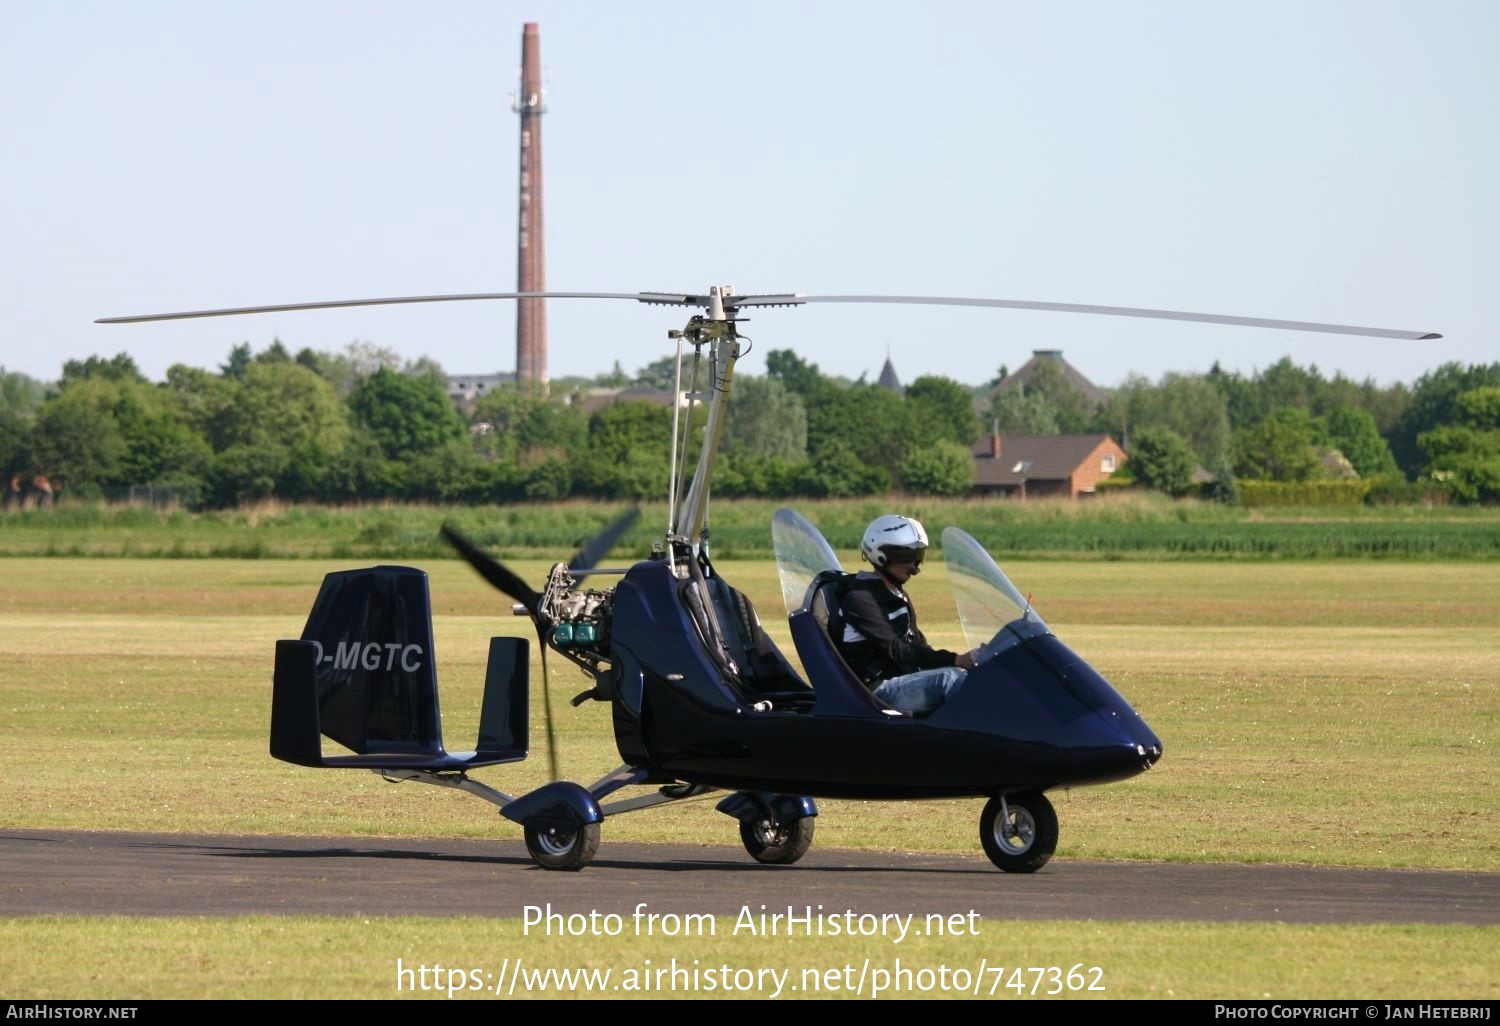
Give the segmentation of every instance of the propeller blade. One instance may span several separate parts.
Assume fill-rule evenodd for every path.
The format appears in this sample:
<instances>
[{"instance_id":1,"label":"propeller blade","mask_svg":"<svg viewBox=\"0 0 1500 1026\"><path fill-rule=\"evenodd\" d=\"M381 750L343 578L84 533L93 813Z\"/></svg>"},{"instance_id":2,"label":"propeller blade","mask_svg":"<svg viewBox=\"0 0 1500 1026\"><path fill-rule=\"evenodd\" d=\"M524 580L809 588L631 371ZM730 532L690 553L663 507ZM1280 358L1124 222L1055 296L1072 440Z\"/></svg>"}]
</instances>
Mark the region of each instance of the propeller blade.
<instances>
[{"instance_id":1,"label":"propeller blade","mask_svg":"<svg viewBox=\"0 0 1500 1026\"><path fill-rule=\"evenodd\" d=\"M451 525L444 524L441 529L442 535L485 580L497 589L517 602L525 605L534 617L542 595L532 588L516 574L491 557Z\"/></svg>"},{"instance_id":2,"label":"propeller blade","mask_svg":"<svg viewBox=\"0 0 1500 1026\"><path fill-rule=\"evenodd\" d=\"M550 695L550 684L547 655L548 641L542 620L537 615L541 594L533 589L516 574L491 557L455 528L445 523L440 529L443 536L485 580L504 594L526 607L531 613L538 636L542 662L542 688L544 715L547 731L550 781L560 780L556 740Z\"/></svg>"},{"instance_id":3,"label":"propeller blade","mask_svg":"<svg viewBox=\"0 0 1500 1026\"><path fill-rule=\"evenodd\" d=\"M798 301L808 303L884 303L914 305L952 305L1164 319L1301 331L1335 333L1410 340L1428 340L1442 338L1441 333L1365 327L1163 310L1078 304L951 297L848 295L844 296L792 296L738 297L725 302L735 307L761 305L796 305Z\"/></svg>"},{"instance_id":4,"label":"propeller blade","mask_svg":"<svg viewBox=\"0 0 1500 1026\"><path fill-rule=\"evenodd\" d=\"M617 543L620 538L633 524L639 516L641 510L637 506L627 511L596 535L581 546L567 566L570 571L589 569L597 565Z\"/></svg>"}]
</instances>

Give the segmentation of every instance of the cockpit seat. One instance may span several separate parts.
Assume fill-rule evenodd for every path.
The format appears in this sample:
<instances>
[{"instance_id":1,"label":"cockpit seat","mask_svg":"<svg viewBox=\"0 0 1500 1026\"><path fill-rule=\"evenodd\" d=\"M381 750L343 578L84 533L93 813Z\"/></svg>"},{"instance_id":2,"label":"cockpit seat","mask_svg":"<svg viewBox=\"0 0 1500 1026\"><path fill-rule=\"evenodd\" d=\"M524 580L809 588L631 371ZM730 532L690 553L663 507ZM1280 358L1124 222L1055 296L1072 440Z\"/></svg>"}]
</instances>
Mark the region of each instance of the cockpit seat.
<instances>
[{"instance_id":1,"label":"cockpit seat","mask_svg":"<svg viewBox=\"0 0 1500 1026\"><path fill-rule=\"evenodd\" d=\"M739 693L748 705L757 706L768 702L772 711L807 712L813 707L816 694L796 673L770 637L765 632L750 600L716 574L711 571L701 578L691 578L681 586L683 602L705 646L726 684ZM711 612L703 600L705 594L712 607Z\"/></svg>"}]
</instances>

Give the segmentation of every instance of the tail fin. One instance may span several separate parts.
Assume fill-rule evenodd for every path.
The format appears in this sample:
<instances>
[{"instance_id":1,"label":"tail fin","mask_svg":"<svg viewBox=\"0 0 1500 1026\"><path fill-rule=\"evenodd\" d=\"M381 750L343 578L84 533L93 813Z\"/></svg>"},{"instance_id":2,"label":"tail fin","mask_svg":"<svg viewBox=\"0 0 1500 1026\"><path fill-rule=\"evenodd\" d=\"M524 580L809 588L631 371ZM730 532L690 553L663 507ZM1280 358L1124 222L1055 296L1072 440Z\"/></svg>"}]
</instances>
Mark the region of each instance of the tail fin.
<instances>
[{"instance_id":1,"label":"tail fin","mask_svg":"<svg viewBox=\"0 0 1500 1026\"><path fill-rule=\"evenodd\" d=\"M456 769L523 760L527 753L527 701L529 650L526 639L492 638L478 742L474 752L450 753L444 750L433 649L428 578L424 571L406 567L381 566L327 574L300 640L277 642L271 729L271 754L281 760L309 766L355 766L369 768ZM321 749L324 735L356 754L323 756Z\"/></svg>"}]
</instances>

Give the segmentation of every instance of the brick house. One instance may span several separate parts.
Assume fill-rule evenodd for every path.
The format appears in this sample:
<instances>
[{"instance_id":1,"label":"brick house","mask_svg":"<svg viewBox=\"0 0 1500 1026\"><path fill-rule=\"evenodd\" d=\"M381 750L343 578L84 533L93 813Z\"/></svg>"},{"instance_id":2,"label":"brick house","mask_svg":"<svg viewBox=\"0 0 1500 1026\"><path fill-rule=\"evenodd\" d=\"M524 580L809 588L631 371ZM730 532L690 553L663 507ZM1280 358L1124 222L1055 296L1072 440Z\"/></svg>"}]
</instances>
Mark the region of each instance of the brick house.
<instances>
[{"instance_id":1,"label":"brick house","mask_svg":"<svg viewBox=\"0 0 1500 1026\"><path fill-rule=\"evenodd\" d=\"M974 473L973 494L1019 498L1065 497L1072 499L1092 494L1100 482L1108 477L1126 461L1126 452L1108 435L1002 436L994 434L978 440L971 449Z\"/></svg>"}]
</instances>

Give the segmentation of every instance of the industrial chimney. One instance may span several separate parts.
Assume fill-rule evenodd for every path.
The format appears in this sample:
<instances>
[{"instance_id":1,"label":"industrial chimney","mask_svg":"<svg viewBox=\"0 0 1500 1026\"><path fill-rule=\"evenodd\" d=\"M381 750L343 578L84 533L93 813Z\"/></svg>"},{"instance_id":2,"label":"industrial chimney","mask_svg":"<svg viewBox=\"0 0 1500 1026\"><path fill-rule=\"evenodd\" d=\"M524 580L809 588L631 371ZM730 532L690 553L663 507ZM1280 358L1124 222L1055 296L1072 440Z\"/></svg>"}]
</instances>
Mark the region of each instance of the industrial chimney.
<instances>
[{"instance_id":1,"label":"industrial chimney","mask_svg":"<svg viewBox=\"0 0 1500 1026\"><path fill-rule=\"evenodd\" d=\"M518 229L518 292L545 292L545 277L541 143L541 115L546 112L541 80L538 24L526 23L523 31L521 84L513 105L520 116L519 210ZM516 374L518 385L525 387L529 382L544 390L548 381L545 307L543 299L523 299L518 301Z\"/></svg>"}]
</instances>

